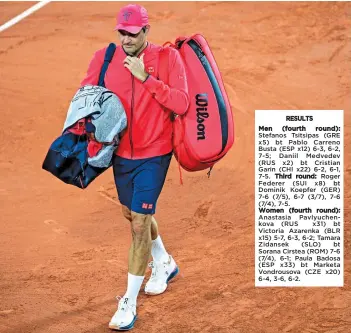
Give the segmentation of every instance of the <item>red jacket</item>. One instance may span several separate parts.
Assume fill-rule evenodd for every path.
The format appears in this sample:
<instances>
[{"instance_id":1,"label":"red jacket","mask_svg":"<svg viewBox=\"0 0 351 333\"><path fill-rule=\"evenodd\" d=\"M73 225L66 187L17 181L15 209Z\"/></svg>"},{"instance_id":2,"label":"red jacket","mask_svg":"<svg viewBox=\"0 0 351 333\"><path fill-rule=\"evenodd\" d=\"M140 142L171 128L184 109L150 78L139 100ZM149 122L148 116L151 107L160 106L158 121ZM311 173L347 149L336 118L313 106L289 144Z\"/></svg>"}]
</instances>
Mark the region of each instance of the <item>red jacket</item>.
<instances>
[{"instance_id":1,"label":"red jacket","mask_svg":"<svg viewBox=\"0 0 351 333\"><path fill-rule=\"evenodd\" d=\"M158 74L159 52L162 48L149 43L142 53L145 53L144 58L145 69L150 75L144 83L134 77L128 69L123 66L123 61L127 56L122 47L118 46L106 73L105 80L106 88L114 92L120 99L125 109L128 123L127 128L120 141L116 154L122 157L132 159L138 159L158 156L172 152L172 124L170 118L170 111L165 111L161 105L177 114L181 115L185 113L189 104L188 90L184 65L178 51L171 48L169 60L169 86L157 79ZM106 48L96 52L90 63L86 76L81 83L81 87L88 84L97 85L99 75L104 59Z\"/></svg>"}]
</instances>

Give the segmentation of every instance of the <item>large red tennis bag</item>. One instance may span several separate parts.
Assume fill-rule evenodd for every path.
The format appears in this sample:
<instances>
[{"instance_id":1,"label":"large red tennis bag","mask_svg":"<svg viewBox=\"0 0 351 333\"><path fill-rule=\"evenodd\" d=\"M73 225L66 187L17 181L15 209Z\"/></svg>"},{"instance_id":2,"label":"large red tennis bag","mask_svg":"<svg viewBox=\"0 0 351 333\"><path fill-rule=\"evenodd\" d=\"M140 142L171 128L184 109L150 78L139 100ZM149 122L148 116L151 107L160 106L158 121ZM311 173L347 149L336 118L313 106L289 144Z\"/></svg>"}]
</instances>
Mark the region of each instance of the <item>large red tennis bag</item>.
<instances>
[{"instance_id":1,"label":"large red tennis bag","mask_svg":"<svg viewBox=\"0 0 351 333\"><path fill-rule=\"evenodd\" d=\"M178 162L182 168L188 171L196 171L203 170L208 168L212 169L213 165L225 156L234 143L234 127L232 111L220 72L207 42L203 36L198 33L190 37L181 37L177 38L174 44L167 42L164 46L168 44L179 51L184 63L186 71L189 92L190 104L186 114L180 116L176 116L173 123L173 142L174 154ZM160 59L161 63L160 74L164 67L164 60ZM166 57L167 52L161 52L160 57Z\"/></svg>"}]
</instances>

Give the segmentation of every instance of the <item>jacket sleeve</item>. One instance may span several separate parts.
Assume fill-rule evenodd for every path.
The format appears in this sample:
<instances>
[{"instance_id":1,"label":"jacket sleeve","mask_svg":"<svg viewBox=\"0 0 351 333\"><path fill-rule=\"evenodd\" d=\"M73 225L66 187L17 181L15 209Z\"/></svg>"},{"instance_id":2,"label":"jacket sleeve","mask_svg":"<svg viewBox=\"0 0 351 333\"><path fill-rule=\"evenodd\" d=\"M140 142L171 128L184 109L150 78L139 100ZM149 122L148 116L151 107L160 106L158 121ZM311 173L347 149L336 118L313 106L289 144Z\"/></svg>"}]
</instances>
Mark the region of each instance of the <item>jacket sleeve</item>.
<instances>
[{"instance_id":1,"label":"jacket sleeve","mask_svg":"<svg viewBox=\"0 0 351 333\"><path fill-rule=\"evenodd\" d=\"M147 79L143 84L146 89L151 93L160 104L167 108L171 110L175 113L179 115L185 114L189 106L189 101L188 88L185 69L183 62L178 52L174 51L175 52L170 53L169 66L169 84L167 85L163 82L150 75Z\"/></svg>"},{"instance_id":2,"label":"jacket sleeve","mask_svg":"<svg viewBox=\"0 0 351 333\"><path fill-rule=\"evenodd\" d=\"M81 87L85 86L86 85L97 85L98 83L100 73L104 60L104 50L98 50L94 55L90 62L85 78L81 81L80 86Z\"/></svg>"}]
</instances>

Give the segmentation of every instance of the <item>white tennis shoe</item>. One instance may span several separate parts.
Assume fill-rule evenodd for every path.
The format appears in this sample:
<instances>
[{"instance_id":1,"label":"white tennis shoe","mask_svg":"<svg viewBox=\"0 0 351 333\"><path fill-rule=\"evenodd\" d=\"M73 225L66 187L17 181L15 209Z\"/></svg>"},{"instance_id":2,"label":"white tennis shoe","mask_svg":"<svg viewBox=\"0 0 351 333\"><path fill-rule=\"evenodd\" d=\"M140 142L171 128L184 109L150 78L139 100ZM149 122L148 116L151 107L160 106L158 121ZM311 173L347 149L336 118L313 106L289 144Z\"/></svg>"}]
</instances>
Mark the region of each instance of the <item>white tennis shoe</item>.
<instances>
[{"instance_id":1,"label":"white tennis shoe","mask_svg":"<svg viewBox=\"0 0 351 333\"><path fill-rule=\"evenodd\" d=\"M152 271L151 277L145 286L145 293L149 295L158 295L163 293L167 288L169 282L179 273L179 269L174 260L172 256L169 255L168 261L164 262L159 262L153 261L149 263L149 267L151 267Z\"/></svg>"},{"instance_id":2,"label":"white tennis shoe","mask_svg":"<svg viewBox=\"0 0 351 333\"><path fill-rule=\"evenodd\" d=\"M129 298L121 297L117 297L117 300L119 300L118 308L116 312L112 318L109 324L109 328L113 330L127 331L128 330L132 329L137 318L136 311L136 306L135 302L132 302Z\"/></svg>"}]
</instances>

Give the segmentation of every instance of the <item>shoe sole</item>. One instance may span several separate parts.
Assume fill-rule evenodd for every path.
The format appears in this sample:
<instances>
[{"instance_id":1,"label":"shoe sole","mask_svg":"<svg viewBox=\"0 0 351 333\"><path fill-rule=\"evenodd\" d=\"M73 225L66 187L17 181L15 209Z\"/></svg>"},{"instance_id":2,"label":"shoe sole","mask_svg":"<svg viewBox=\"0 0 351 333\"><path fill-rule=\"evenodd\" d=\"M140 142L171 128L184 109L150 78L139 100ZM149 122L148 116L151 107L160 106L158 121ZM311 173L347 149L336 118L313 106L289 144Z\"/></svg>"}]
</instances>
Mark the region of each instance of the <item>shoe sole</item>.
<instances>
[{"instance_id":1,"label":"shoe sole","mask_svg":"<svg viewBox=\"0 0 351 333\"><path fill-rule=\"evenodd\" d=\"M167 279L166 283L168 287L168 283L179 273L179 269L177 265L176 268L174 270ZM159 293L154 293L145 291L145 294L155 296L155 295L159 295L163 293L167 290L167 286L166 289L163 291Z\"/></svg>"},{"instance_id":2,"label":"shoe sole","mask_svg":"<svg viewBox=\"0 0 351 333\"><path fill-rule=\"evenodd\" d=\"M127 331L132 329L133 327L134 329L134 324L137 318L137 316L135 316L132 322L128 325L123 327L119 327L114 325L109 325L109 328L113 330L122 331Z\"/></svg>"}]
</instances>

